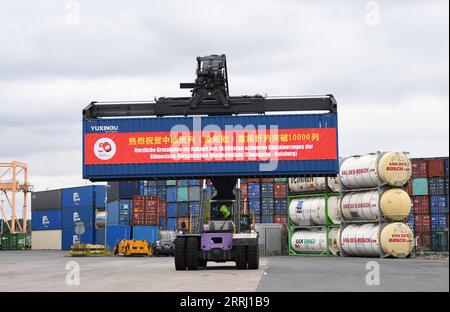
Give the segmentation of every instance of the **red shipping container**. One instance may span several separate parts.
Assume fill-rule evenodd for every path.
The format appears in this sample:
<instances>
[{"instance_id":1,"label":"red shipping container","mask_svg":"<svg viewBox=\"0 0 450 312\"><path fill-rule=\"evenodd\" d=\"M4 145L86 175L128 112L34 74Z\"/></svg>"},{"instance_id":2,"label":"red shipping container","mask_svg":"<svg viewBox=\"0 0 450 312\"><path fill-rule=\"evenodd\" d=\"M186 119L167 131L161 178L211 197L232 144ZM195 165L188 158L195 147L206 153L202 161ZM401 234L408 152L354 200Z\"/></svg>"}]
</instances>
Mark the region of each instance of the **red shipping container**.
<instances>
[{"instance_id":1,"label":"red shipping container","mask_svg":"<svg viewBox=\"0 0 450 312\"><path fill-rule=\"evenodd\" d=\"M248 178L247 181L249 183L260 183L260 179L258 178Z\"/></svg>"},{"instance_id":2,"label":"red shipping container","mask_svg":"<svg viewBox=\"0 0 450 312\"><path fill-rule=\"evenodd\" d=\"M167 203L165 202L161 202L160 200L158 208L158 218L161 217L165 217L167 214Z\"/></svg>"},{"instance_id":3,"label":"red shipping container","mask_svg":"<svg viewBox=\"0 0 450 312\"><path fill-rule=\"evenodd\" d=\"M405 191L409 194L407 195L413 196L412 180L408 181L408 182L406 186L406 190Z\"/></svg>"},{"instance_id":4,"label":"red shipping container","mask_svg":"<svg viewBox=\"0 0 450 312\"><path fill-rule=\"evenodd\" d=\"M416 233L429 233L431 230L431 224L430 219L431 221L430 215L416 215L414 216L415 220L415 224L414 228Z\"/></svg>"},{"instance_id":5,"label":"red shipping container","mask_svg":"<svg viewBox=\"0 0 450 312\"><path fill-rule=\"evenodd\" d=\"M244 199L243 202L243 214L245 215L249 215L248 203L247 199Z\"/></svg>"},{"instance_id":6,"label":"red shipping container","mask_svg":"<svg viewBox=\"0 0 450 312\"><path fill-rule=\"evenodd\" d=\"M242 198L247 198L248 196L248 184L246 183L241 183L240 186L241 188Z\"/></svg>"},{"instance_id":7,"label":"red shipping container","mask_svg":"<svg viewBox=\"0 0 450 312\"><path fill-rule=\"evenodd\" d=\"M434 159L428 161L428 172L427 176L430 177L443 177L444 175L445 170L444 167L444 160L442 159Z\"/></svg>"},{"instance_id":8,"label":"red shipping container","mask_svg":"<svg viewBox=\"0 0 450 312\"><path fill-rule=\"evenodd\" d=\"M431 242L430 238L430 234L429 232L427 233L416 233L416 247L419 249L425 249L430 247L430 242Z\"/></svg>"},{"instance_id":9,"label":"red shipping container","mask_svg":"<svg viewBox=\"0 0 450 312\"><path fill-rule=\"evenodd\" d=\"M261 182L265 183L269 183L274 182L274 179L272 178L261 178Z\"/></svg>"},{"instance_id":10,"label":"red shipping container","mask_svg":"<svg viewBox=\"0 0 450 312\"><path fill-rule=\"evenodd\" d=\"M430 214L430 203L429 196L413 196L412 199L413 208L412 209L414 213L414 214L418 215L419 214Z\"/></svg>"},{"instance_id":11,"label":"red shipping container","mask_svg":"<svg viewBox=\"0 0 450 312\"><path fill-rule=\"evenodd\" d=\"M145 210L145 225L157 225L158 221L158 215L159 197L155 196L148 196L146 197Z\"/></svg>"},{"instance_id":12,"label":"red shipping container","mask_svg":"<svg viewBox=\"0 0 450 312\"><path fill-rule=\"evenodd\" d=\"M427 177L428 175L428 162L427 160L423 160L415 159L417 160L412 160L412 177L415 178Z\"/></svg>"},{"instance_id":13,"label":"red shipping container","mask_svg":"<svg viewBox=\"0 0 450 312\"><path fill-rule=\"evenodd\" d=\"M285 224L287 224L287 216L285 215L274 215L274 223Z\"/></svg>"},{"instance_id":14,"label":"red shipping container","mask_svg":"<svg viewBox=\"0 0 450 312\"><path fill-rule=\"evenodd\" d=\"M132 219L132 224L135 225L144 225L145 223L145 197L143 196L133 196L133 200Z\"/></svg>"},{"instance_id":15,"label":"red shipping container","mask_svg":"<svg viewBox=\"0 0 450 312\"><path fill-rule=\"evenodd\" d=\"M287 198L287 184L283 182L278 182L274 183L274 198L279 199L283 199Z\"/></svg>"}]
</instances>

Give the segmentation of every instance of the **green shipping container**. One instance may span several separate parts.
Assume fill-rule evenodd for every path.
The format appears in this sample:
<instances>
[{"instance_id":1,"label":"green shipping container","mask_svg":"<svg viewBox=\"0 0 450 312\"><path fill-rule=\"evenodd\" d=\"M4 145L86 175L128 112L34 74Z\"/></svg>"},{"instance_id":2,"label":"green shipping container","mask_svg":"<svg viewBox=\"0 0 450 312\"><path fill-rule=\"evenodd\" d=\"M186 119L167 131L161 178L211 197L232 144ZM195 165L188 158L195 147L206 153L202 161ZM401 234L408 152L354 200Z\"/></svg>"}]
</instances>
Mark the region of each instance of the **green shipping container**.
<instances>
[{"instance_id":1,"label":"green shipping container","mask_svg":"<svg viewBox=\"0 0 450 312\"><path fill-rule=\"evenodd\" d=\"M176 180L167 180L166 183L167 186L176 186L177 182Z\"/></svg>"},{"instance_id":2,"label":"green shipping container","mask_svg":"<svg viewBox=\"0 0 450 312\"><path fill-rule=\"evenodd\" d=\"M426 178L415 178L412 183L413 195L416 196L427 196L428 194L428 179Z\"/></svg>"},{"instance_id":3,"label":"green shipping container","mask_svg":"<svg viewBox=\"0 0 450 312\"><path fill-rule=\"evenodd\" d=\"M189 195L188 187L178 187L177 190L177 202L187 202L188 200Z\"/></svg>"},{"instance_id":4,"label":"green shipping container","mask_svg":"<svg viewBox=\"0 0 450 312\"><path fill-rule=\"evenodd\" d=\"M27 243L28 239L27 238L27 234L25 233L18 233L14 234L6 233L2 235L1 240L1 249L4 250L19 250L28 248L30 243Z\"/></svg>"},{"instance_id":5,"label":"green shipping container","mask_svg":"<svg viewBox=\"0 0 450 312\"><path fill-rule=\"evenodd\" d=\"M274 181L277 182L286 182L287 180L287 178L275 178Z\"/></svg>"}]
</instances>

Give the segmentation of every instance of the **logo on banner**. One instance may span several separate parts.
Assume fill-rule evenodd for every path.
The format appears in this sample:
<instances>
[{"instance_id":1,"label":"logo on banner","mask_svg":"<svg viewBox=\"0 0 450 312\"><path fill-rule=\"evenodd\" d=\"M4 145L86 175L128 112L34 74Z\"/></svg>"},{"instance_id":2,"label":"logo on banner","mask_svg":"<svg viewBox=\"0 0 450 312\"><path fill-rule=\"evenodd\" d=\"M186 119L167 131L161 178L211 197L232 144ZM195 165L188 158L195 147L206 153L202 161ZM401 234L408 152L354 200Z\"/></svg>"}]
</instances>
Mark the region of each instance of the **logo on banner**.
<instances>
[{"instance_id":1,"label":"logo on banner","mask_svg":"<svg viewBox=\"0 0 450 312\"><path fill-rule=\"evenodd\" d=\"M94 152L97 158L103 160L108 160L112 158L115 155L116 151L116 145L112 139L108 138L102 138L98 140L97 140L95 144L94 145Z\"/></svg>"}]
</instances>

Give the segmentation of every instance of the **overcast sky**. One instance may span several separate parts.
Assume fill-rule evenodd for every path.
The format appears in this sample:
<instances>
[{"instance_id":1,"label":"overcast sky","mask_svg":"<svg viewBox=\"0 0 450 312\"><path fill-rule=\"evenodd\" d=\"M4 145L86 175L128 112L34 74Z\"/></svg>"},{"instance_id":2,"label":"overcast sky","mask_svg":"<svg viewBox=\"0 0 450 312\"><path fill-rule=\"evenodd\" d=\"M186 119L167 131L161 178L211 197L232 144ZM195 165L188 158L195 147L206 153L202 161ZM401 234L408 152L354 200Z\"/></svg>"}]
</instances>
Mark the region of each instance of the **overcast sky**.
<instances>
[{"instance_id":1,"label":"overcast sky","mask_svg":"<svg viewBox=\"0 0 450 312\"><path fill-rule=\"evenodd\" d=\"M145 100L160 96L189 95L188 90L178 90L178 83L194 80L195 56L225 53L228 59L230 91L233 95L253 94L282 95L334 94L338 102L340 156L385 150L410 151L413 157L449 155L449 5L447 0L399 1L290 1L286 0L262 1L186 1L76 1L44 0L36 1L2 0L0 11L0 161L20 160L30 164L31 180L37 190L78 185L86 182L81 179L81 110L93 100Z\"/></svg>"}]
</instances>

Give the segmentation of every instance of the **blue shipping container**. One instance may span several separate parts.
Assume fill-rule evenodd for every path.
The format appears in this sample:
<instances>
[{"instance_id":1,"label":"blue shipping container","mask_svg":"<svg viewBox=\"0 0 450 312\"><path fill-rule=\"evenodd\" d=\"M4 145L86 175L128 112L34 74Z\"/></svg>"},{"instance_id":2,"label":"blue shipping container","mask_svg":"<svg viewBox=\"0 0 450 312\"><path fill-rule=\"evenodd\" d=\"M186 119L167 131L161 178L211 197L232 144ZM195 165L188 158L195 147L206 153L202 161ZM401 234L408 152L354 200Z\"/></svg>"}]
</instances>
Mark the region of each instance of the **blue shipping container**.
<instances>
[{"instance_id":1,"label":"blue shipping container","mask_svg":"<svg viewBox=\"0 0 450 312\"><path fill-rule=\"evenodd\" d=\"M130 217L132 209L132 200L119 200L121 201L116 201L108 203L107 212L107 225L130 225Z\"/></svg>"},{"instance_id":2,"label":"blue shipping container","mask_svg":"<svg viewBox=\"0 0 450 312\"><path fill-rule=\"evenodd\" d=\"M105 245L105 229L96 229L95 232L95 244L101 245Z\"/></svg>"},{"instance_id":3,"label":"blue shipping container","mask_svg":"<svg viewBox=\"0 0 450 312\"><path fill-rule=\"evenodd\" d=\"M447 178L449 175L449 158L446 158L444 161L444 173Z\"/></svg>"},{"instance_id":4,"label":"blue shipping container","mask_svg":"<svg viewBox=\"0 0 450 312\"><path fill-rule=\"evenodd\" d=\"M273 216L271 215L263 215L261 218L262 223L274 223Z\"/></svg>"},{"instance_id":5,"label":"blue shipping container","mask_svg":"<svg viewBox=\"0 0 450 312\"><path fill-rule=\"evenodd\" d=\"M259 199L249 199L248 205L251 212L255 212L259 213L261 208L261 203Z\"/></svg>"},{"instance_id":6,"label":"blue shipping container","mask_svg":"<svg viewBox=\"0 0 450 312\"><path fill-rule=\"evenodd\" d=\"M192 215L197 215L199 213L200 203L201 202L190 202L189 205L189 214Z\"/></svg>"},{"instance_id":7,"label":"blue shipping container","mask_svg":"<svg viewBox=\"0 0 450 312\"><path fill-rule=\"evenodd\" d=\"M428 179L426 178L416 178L412 180L414 181L413 182L412 186L413 190L413 195L416 196L424 196L428 195Z\"/></svg>"},{"instance_id":8,"label":"blue shipping container","mask_svg":"<svg viewBox=\"0 0 450 312\"><path fill-rule=\"evenodd\" d=\"M275 199L274 202L274 214L283 215L285 215L287 212L287 200L285 199Z\"/></svg>"},{"instance_id":9,"label":"blue shipping container","mask_svg":"<svg viewBox=\"0 0 450 312\"><path fill-rule=\"evenodd\" d=\"M443 214L431 214L431 229L434 230L439 231L443 231L448 227L447 220L447 215Z\"/></svg>"},{"instance_id":10,"label":"blue shipping container","mask_svg":"<svg viewBox=\"0 0 450 312\"><path fill-rule=\"evenodd\" d=\"M196 179L193 179L189 180L189 186L200 186L200 180Z\"/></svg>"},{"instance_id":11,"label":"blue shipping container","mask_svg":"<svg viewBox=\"0 0 450 312\"><path fill-rule=\"evenodd\" d=\"M132 239L137 240L146 240L149 244L153 244L158 238L159 229L158 226L133 226L132 233Z\"/></svg>"},{"instance_id":12,"label":"blue shipping container","mask_svg":"<svg viewBox=\"0 0 450 312\"><path fill-rule=\"evenodd\" d=\"M131 226L112 225L108 225L110 226L107 226L106 238L107 242L107 247L109 250L113 250L117 243L124 239L128 240L131 239Z\"/></svg>"},{"instance_id":13,"label":"blue shipping container","mask_svg":"<svg viewBox=\"0 0 450 312\"><path fill-rule=\"evenodd\" d=\"M106 186L101 185L96 185L94 188L95 192L94 197L95 195L95 207L98 208L105 208L106 192Z\"/></svg>"},{"instance_id":14,"label":"blue shipping container","mask_svg":"<svg viewBox=\"0 0 450 312\"><path fill-rule=\"evenodd\" d=\"M270 183L266 182L261 184L261 193L262 197L271 198L275 197L274 196L274 187L273 183Z\"/></svg>"},{"instance_id":15,"label":"blue shipping container","mask_svg":"<svg viewBox=\"0 0 450 312\"><path fill-rule=\"evenodd\" d=\"M166 198L167 196L167 202L172 203L177 201L177 187L172 186L168 186L170 187L167 187Z\"/></svg>"},{"instance_id":16,"label":"blue shipping container","mask_svg":"<svg viewBox=\"0 0 450 312\"><path fill-rule=\"evenodd\" d=\"M174 217L175 219L177 216L177 203L167 203L167 216L170 218Z\"/></svg>"},{"instance_id":17,"label":"blue shipping container","mask_svg":"<svg viewBox=\"0 0 450 312\"><path fill-rule=\"evenodd\" d=\"M271 198L267 199L263 198L261 204L261 211L263 215L273 215L274 213L274 202L273 198Z\"/></svg>"},{"instance_id":18,"label":"blue shipping container","mask_svg":"<svg viewBox=\"0 0 450 312\"><path fill-rule=\"evenodd\" d=\"M430 196L430 205L431 213L434 214L444 213L444 214L449 212L448 205L448 201L446 196Z\"/></svg>"},{"instance_id":19,"label":"blue shipping container","mask_svg":"<svg viewBox=\"0 0 450 312\"><path fill-rule=\"evenodd\" d=\"M62 211L60 210L50 210L46 211L32 211L32 230L56 230L61 229L61 225Z\"/></svg>"},{"instance_id":20,"label":"blue shipping container","mask_svg":"<svg viewBox=\"0 0 450 312\"><path fill-rule=\"evenodd\" d=\"M259 198L261 195L261 187L260 183L248 183L248 197L251 198Z\"/></svg>"},{"instance_id":21,"label":"blue shipping container","mask_svg":"<svg viewBox=\"0 0 450 312\"><path fill-rule=\"evenodd\" d=\"M95 181L121 178L142 179L151 176L156 178L195 177L226 176L259 176L269 174L261 165L268 159L254 160L248 155L246 161L225 159L218 161L206 161L202 159L191 161L184 161L180 158L170 162L154 162L150 156L150 151L143 153L135 153L134 146L126 144L122 145L116 138L122 137L125 143L135 133L141 133L145 135L152 135L157 132L170 132L174 126L183 126L190 131L199 131L196 117L148 117L146 118L115 118L83 120L83 178ZM277 176L302 175L334 175L339 173L339 162L337 138L337 113L319 114L263 115L215 116L201 117L201 130L213 125L221 129L227 126L241 125L242 128L250 127L270 129L274 126L278 127L278 132L295 135L305 129L313 129L320 134L321 144L313 145L316 150L313 154L321 156L297 161L295 152L285 156L293 159L278 160L276 171L270 171L271 175ZM102 135L116 144L116 148L111 151L103 151L103 155L98 156L98 149L95 148L98 143L97 137ZM113 163L106 164L102 156L112 157ZM112 155L106 154L117 149L121 151L121 155ZM111 133L111 128L117 129L115 133Z\"/></svg>"},{"instance_id":22,"label":"blue shipping container","mask_svg":"<svg viewBox=\"0 0 450 312\"><path fill-rule=\"evenodd\" d=\"M62 250L71 250L71 246L77 244L94 244L95 242L95 233L93 229L88 229L88 227L85 231L81 236L76 234L74 229L63 229L62 232Z\"/></svg>"},{"instance_id":23,"label":"blue shipping container","mask_svg":"<svg viewBox=\"0 0 450 312\"><path fill-rule=\"evenodd\" d=\"M177 229L177 218L167 218L167 230L172 231L178 230Z\"/></svg>"},{"instance_id":24,"label":"blue shipping container","mask_svg":"<svg viewBox=\"0 0 450 312\"><path fill-rule=\"evenodd\" d=\"M178 180L177 183L178 186L181 187L185 187L189 186L189 180Z\"/></svg>"},{"instance_id":25,"label":"blue shipping container","mask_svg":"<svg viewBox=\"0 0 450 312\"><path fill-rule=\"evenodd\" d=\"M82 222L86 228L95 228L95 208L91 206L92 207L83 207L63 208L62 213L62 229L74 229L77 223Z\"/></svg>"},{"instance_id":26,"label":"blue shipping container","mask_svg":"<svg viewBox=\"0 0 450 312\"><path fill-rule=\"evenodd\" d=\"M159 221L158 225L160 230L166 230L167 228L167 221L165 217L159 217Z\"/></svg>"},{"instance_id":27,"label":"blue shipping container","mask_svg":"<svg viewBox=\"0 0 450 312\"><path fill-rule=\"evenodd\" d=\"M179 202L177 205L177 216L180 217L187 217L188 215L188 211L189 207L187 202Z\"/></svg>"},{"instance_id":28,"label":"blue shipping container","mask_svg":"<svg viewBox=\"0 0 450 312\"><path fill-rule=\"evenodd\" d=\"M62 192L62 208L85 207L95 207L95 191L94 186L84 186L82 187L78 187L63 189Z\"/></svg>"}]
</instances>

